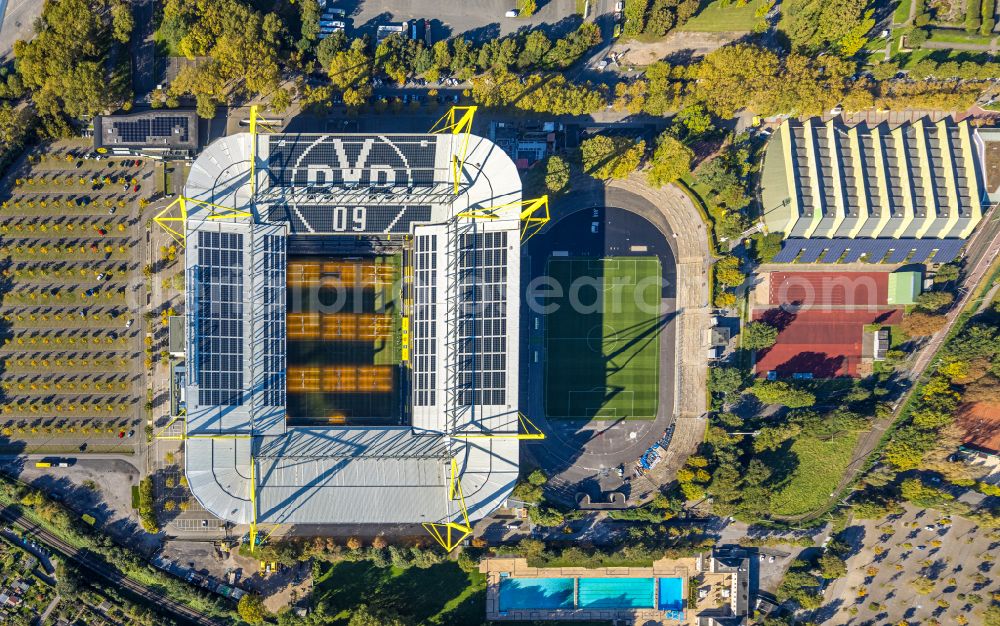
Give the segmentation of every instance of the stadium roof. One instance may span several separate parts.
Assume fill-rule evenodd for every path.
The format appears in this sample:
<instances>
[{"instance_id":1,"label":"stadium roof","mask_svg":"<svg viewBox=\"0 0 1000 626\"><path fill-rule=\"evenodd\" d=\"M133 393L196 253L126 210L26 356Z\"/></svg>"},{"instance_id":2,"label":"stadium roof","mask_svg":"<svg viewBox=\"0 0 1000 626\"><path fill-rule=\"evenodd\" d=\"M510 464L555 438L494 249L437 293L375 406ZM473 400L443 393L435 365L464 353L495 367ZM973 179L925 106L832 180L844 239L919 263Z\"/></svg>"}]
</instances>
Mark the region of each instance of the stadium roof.
<instances>
[{"instance_id":1,"label":"stadium roof","mask_svg":"<svg viewBox=\"0 0 1000 626\"><path fill-rule=\"evenodd\" d=\"M982 218L982 205L986 198L982 167L982 141L968 123L946 119L934 123L922 120L892 128L885 125L844 127L837 121L789 120L778 128L768 145L761 176L761 194L767 228L791 238L813 238L965 239Z\"/></svg>"},{"instance_id":2,"label":"stadium roof","mask_svg":"<svg viewBox=\"0 0 1000 626\"><path fill-rule=\"evenodd\" d=\"M487 139L457 135L258 135L254 173L256 191L251 195L252 136L244 133L214 141L192 165L184 195L206 204L188 204L186 234L188 380L185 461L191 492L209 512L240 524L254 521L254 496L257 523L405 523L453 521L458 505L449 492L454 459L470 519L481 517L500 505L514 487L518 472L517 438L466 438L465 433L517 432L519 223L517 211L499 219L471 220L459 213L521 201L520 179L511 159ZM433 316L434 324L413 324L411 341L415 391L425 391L424 402L414 402L410 427L290 428L285 423L284 301L286 243L292 233L295 237L350 236L386 237L400 232L412 237L415 253L434 247L429 275L414 281L414 290L426 287L444 313ZM463 350L487 351L491 335L457 336L467 305L496 307L504 319L506 369L484 373L483 359L471 360ZM480 284L488 258L501 263L506 282L491 286L500 299L468 301L463 285ZM452 177L454 157L464 150L468 142L457 195ZM418 373L419 356L436 365Z\"/></svg>"}]
</instances>

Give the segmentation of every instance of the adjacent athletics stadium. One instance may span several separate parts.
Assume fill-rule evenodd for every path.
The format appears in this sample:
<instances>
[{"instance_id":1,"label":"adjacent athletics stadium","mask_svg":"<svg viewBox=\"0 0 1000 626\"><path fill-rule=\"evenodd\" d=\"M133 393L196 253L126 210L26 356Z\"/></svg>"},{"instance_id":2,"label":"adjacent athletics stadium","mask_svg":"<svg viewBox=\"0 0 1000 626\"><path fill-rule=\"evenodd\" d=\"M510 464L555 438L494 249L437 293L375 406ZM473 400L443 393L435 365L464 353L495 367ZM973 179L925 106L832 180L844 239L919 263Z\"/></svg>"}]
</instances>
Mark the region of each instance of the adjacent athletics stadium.
<instances>
[{"instance_id":1,"label":"adjacent athletics stadium","mask_svg":"<svg viewBox=\"0 0 1000 626\"><path fill-rule=\"evenodd\" d=\"M523 201L516 164L492 142L469 133L474 107L452 109L429 134L294 134L265 132L253 111L248 132L224 137L209 145L192 164L183 195L155 220L185 244L187 370L184 466L191 492L203 507L223 520L249 525L252 545L262 524L421 524L449 550L471 532L471 523L501 505L514 487L519 471L519 439L542 437L518 410L520 241L547 221L547 201Z\"/></svg>"}]
</instances>

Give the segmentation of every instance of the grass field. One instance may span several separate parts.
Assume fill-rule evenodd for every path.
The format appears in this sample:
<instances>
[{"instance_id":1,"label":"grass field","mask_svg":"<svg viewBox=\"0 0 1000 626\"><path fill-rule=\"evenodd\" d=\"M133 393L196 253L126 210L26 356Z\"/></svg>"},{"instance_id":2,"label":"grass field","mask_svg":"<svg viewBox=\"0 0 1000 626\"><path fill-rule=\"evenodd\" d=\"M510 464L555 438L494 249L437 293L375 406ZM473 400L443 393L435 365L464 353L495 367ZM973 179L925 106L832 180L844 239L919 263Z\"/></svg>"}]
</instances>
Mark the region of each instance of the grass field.
<instances>
[{"instance_id":1,"label":"grass field","mask_svg":"<svg viewBox=\"0 0 1000 626\"><path fill-rule=\"evenodd\" d=\"M324 623L336 626L344 626L348 623L352 608L360 604L381 608L388 607L410 618L414 624L460 626L478 626L484 623L485 591L485 576L476 572L466 573L454 562L444 562L425 569L413 567L407 569L375 567L370 561L346 562L334 564L320 564L314 582L313 603L314 609L323 609L327 619Z\"/></svg>"},{"instance_id":2,"label":"grass field","mask_svg":"<svg viewBox=\"0 0 1000 626\"><path fill-rule=\"evenodd\" d=\"M725 3L718 0L712 0L685 24L678 29L682 31L713 32L744 31L750 31L760 19L755 14L760 7L766 4L766 0L749 0L744 6L738 6L734 3Z\"/></svg>"},{"instance_id":3,"label":"grass field","mask_svg":"<svg viewBox=\"0 0 1000 626\"><path fill-rule=\"evenodd\" d=\"M774 464L777 466L790 463L795 465L784 485L775 492L771 501L771 512L780 515L798 515L810 512L823 507L838 484L851 459L852 452L858 440L859 433L841 433L826 441L810 437L801 437L794 441L788 450L779 449L775 454L786 457Z\"/></svg>"},{"instance_id":4,"label":"grass field","mask_svg":"<svg viewBox=\"0 0 1000 626\"><path fill-rule=\"evenodd\" d=\"M548 275L562 286L563 297L553 301L559 307L546 317L546 412L550 417L576 419L653 419L657 413L659 373L659 339L664 323L659 310L660 292L660 264L658 259L647 257L615 257L604 259L553 259L548 262ZM580 306L571 305L576 292Z\"/></svg>"}]
</instances>

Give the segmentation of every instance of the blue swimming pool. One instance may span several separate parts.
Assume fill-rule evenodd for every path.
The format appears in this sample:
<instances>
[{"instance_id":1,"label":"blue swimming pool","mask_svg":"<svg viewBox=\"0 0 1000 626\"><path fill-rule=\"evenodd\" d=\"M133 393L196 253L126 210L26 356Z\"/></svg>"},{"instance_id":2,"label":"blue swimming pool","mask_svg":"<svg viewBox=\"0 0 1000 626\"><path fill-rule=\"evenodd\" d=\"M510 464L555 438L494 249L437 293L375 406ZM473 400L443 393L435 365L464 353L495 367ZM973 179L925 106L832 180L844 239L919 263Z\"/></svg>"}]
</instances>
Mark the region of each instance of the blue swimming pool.
<instances>
[{"instance_id":1,"label":"blue swimming pool","mask_svg":"<svg viewBox=\"0 0 1000 626\"><path fill-rule=\"evenodd\" d=\"M504 577L500 580L499 591L499 610L503 612L513 610L549 610L574 609L574 578L518 578Z\"/></svg>"},{"instance_id":2,"label":"blue swimming pool","mask_svg":"<svg viewBox=\"0 0 1000 626\"><path fill-rule=\"evenodd\" d=\"M684 606L683 589L683 580L680 578L659 578L659 594L658 609L664 611L678 611L682 610Z\"/></svg>"},{"instance_id":3,"label":"blue swimming pool","mask_svg":"<svg viewBox=\"0 0 1000 626\"><path fill-rule=\"evenodd\" d=\"M577 608L588 609L619 608L654 608L654 578L580 578L578 590L579 603Z\"/></svg>"}]
</instances>

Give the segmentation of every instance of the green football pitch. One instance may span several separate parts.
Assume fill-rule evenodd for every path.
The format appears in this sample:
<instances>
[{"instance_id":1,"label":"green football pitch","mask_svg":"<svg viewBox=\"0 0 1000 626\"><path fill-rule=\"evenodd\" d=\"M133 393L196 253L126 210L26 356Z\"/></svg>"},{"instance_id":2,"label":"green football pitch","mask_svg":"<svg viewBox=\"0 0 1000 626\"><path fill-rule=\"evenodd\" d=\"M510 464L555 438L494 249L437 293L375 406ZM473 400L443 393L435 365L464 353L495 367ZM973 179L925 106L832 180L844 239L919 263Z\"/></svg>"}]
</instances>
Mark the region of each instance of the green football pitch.
<instances>
[{"instance_id":1,"label":"green football pitch","mask_svg":"<svg viewBox=\"0 0 1000 626\"><path fill-rule=\"evenodd\" d=\"M663 326L660 308L660 263L656 257L612 257L603 259L550 258L547 269L548 275L562 286L562 296L550 302L559 306L545 317L546 377L545 403L547 415L554 418L579 419L654 419L657 413L659 385L659 338Z\"/></svg>"}]
</instances>

